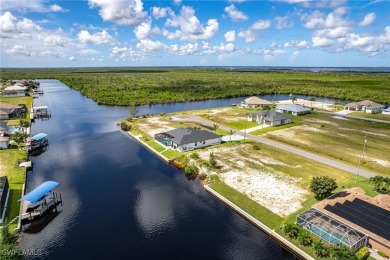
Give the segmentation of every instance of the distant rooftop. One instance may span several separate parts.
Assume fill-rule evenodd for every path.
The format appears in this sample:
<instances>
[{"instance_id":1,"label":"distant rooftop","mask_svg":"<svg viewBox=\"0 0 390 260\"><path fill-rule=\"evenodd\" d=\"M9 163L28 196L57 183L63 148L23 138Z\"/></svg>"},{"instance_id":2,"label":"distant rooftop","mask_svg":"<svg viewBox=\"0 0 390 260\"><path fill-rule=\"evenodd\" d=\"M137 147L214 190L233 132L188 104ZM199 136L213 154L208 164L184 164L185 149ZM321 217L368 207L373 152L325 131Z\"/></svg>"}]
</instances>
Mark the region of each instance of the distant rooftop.
<instances>
[{"instance_id":1,"label":"distant rooftop","mask_svg":"<svg viewBox=\"0 0 390 260\"><path fill-rule=\"evenodd\" d=\"M291 104L287 104L283 105L277 105L276 109L285 110L285 111L298 112L296 113L300 112L303 112L310 111L310 109L302 107L301 105Z\"/></svg>"}]
</instances>

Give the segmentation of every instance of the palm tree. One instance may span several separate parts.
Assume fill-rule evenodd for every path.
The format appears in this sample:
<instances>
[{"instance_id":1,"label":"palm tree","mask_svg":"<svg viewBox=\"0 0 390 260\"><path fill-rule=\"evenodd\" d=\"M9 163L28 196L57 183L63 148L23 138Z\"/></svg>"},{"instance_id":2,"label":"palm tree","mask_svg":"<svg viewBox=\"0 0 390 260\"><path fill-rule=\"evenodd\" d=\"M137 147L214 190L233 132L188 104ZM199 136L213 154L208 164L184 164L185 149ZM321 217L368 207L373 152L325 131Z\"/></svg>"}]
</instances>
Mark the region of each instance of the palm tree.
<instances>
[{"instance_id":1,"label":"palm tree","mask_svg":"<svg viewBox=\"0 0 390 260\"><path fill-rule=\"evenodd\" d=\"M234 132L231 128L229 131L230 137L230 143L231 141L232 134L233 136L235 134L235 130Z\"/></svg>"},{"instance_id":2,"label":"palm tree","mask_svg":"<svg viewBox=\"0 0 390 260\"><path fill-rule=\"evenodd\" d=\"M322 241L318 240L313 242L313 248L315 252L316 255L320 257L325 257L329 255L329 252L325 245Z\"/></svg>"},{"instance_id":3,"label":"palm tree","mask_svg":"<svg viewBox=\"0 0 390 260\"><path fill-rule=\"evenodd\" d=\"M27 128L31 126L31 122L30 122L26 120L20 119L19 121L19 125L22 129L23 133L27 133L26 127Z\"/></svg>"},{"instance_id":4,"label":"palm tree","mask_svg":"<svg viewBox=\"0 0 390 260\"><path fill-rule=\"evenodd\" d=\"M296 100L297 102L297 99L294 95L291 99L292 99L292 100L293 105Z\"/></svg>"},{"instance_id":5,"label":"palm tree","mask_svg":"<svg viewBox=\"0 0 390 260\"><path fill-rule=\"evenodd\" d=\"M314 101L315 103L316 99L315 97L310 97L309 101L311 102L311 108L313 108L313 105L312 105Z\"/></svg>"},{"instance_id":6,"label":"palm tree","mask_svg":"<svg viewBox=\"0 0 390 260\"><path fill-rule=\"evenodd\" d=\"M219 127L219 125L217 124L214 124L213 126L214 128L215 134L216 132Z\"/></svg>"},{"instance_id":7,"label":"palm tree","mask_svg":"<svg viewBox=\"0 0 390 260\"><path fill-rule=\"evenodd\" d=\"M12 134L11 139L15 141L17 144L19 149L20 143L21 143L25 141L26 137L27 137L25 133L19 132L14 132L16 133Z\"/></svg>"},{"instance_id":8,"label":"palm tree","mask_svg":"<svg viewBox=\"0 0 390 260\"><path fill-rule=\"evenodd\" d=\"M312 243L313 242L311 237L307 231L302 231L298 236L298 240L301 245L306 246L310 246Z\"/></svg>"},{"instance_id":9,"label":"palm tree","mask_svg":"<svg viewBox=\"0 0 390 260\"><path fill-rule=\"evenodd\" d=\"M137 114L139 111L137 110L134 102L131 102L129 108L129 119L135 118Z\"/></svg>"}]
</instances>

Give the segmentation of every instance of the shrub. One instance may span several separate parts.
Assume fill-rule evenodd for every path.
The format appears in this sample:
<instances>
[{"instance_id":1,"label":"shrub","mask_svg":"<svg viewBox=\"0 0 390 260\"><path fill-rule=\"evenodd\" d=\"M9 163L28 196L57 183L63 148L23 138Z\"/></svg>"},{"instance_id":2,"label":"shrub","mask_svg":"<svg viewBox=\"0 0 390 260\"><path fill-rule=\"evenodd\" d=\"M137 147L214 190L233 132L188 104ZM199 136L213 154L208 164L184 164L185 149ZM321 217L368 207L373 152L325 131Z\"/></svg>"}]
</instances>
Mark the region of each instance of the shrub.
<instances>
[{"instance_id":1,"label":"shrub","mask_svg":"<svg viewBox=\"0 0 390 260\"><path fill-rule=\"evenodd\" d=\"M198 175L199 171L199 169L193 164L189 164L185 166L184 171L185 169L185 174L188 175Z\"/></svg>"},{"instance_id":2,"label":"shrub","mask_svg":"<svg viewBox=\"0 0 390 260\"><path fill-rule=\"evenodd\" d=\"M203 173L199 175L199 179L204 180L208 179L207 178L207 174Z\"/></svg>"},{"instance_id":3,"label":"shrub","mask_svg":"<svg viewBox=\"0 0 390 260\"><path fill-rule=\"evenodd\" d=\"M253 150L260 150L261 149L259 145L258 144L254 144L253 146Z\"/></svg>"},{"instance_id":4,"label":"shrub","mask_svg":"<svg viewBox=\"0 0 390 260\"><path fill-rule=\"evenodd\" d=\"M209 175L209 180L212 182L219 181L219 176L216 174L211 174L213 175Z\"/></svg>"},{"instance_id":5,"label":"shrub","mask_svg":"<svg viewBox=\"0 0 390 260\"><path fill-rule=\"evenodd\" d=\"M209 165L210 167L215 169L218 168L218 164L217 160L216 160L213 152L211 152L209 156Z\"/></svg>"},{"instance_id":6,"label":"shrub","mask_svg":"<svg viewBox=\"0 0 390 260\"><path fill-rule=\"evenodd\" d=\"M314 193L316 198L318 199L322 199L327 197L330 196L333 191L338 187L336 182L335 179L333 179L327 176L321 176L319 177L313 177L311 181L310 187L312 192Z\"/></svg>"},{"instance_id":7,"label":"shrub","mask_svg":"<svg viewBox=\"0 0 390 260\"><path fill-rule=\"evenodd\" d=\"M330 249L332 257L335 259L342 260L355 260L356 258L356 257L353 251L349 248L344 245L339 246L335 245L333 245Z\"/></svg>"},{"instance_id":8,"label":"shrub","mask_svg":"<svg viewBox=\"0 0 390 260\"><path fill-rule=\"evenodd\" d=\"M355 254L356 258L359 260L365 260L369 257L370 253L368 248L367 247L363 247L359 249Z\"/></svg>"},{"instance_id":9,"label":"shrub","mask_svg":"<svg viewBox=\"0 0 390 260\"><path fill-rule=\"evenodd\" d=\"M132 125L123 120L122 120L120 125L122 130L125 131L130 131L132 127Z\"/></svg>"},{"instance_id":10,"label":"shrub","mask_svg":"<svg viewBox=\"0 0 390 260\"><path fill-rule=\"evenodd\" d=\"M191 154L190 157L190 158L194 159L198 159L199 158L199 154L196 152L195 152Z\"/></svg>"},{"instance_id":11,"label":"shrub","mask_svg":"<svg viewBox=\"0 0 390 260\"><path fill-rule=\"evenodd\" d=\"M285 224L283 229L285 234L290 238L296 239L300 233L300 226L299 226L295 224L294 224L289 223Z\"/></svg>"},{"instance_id":12,"label":"shrub","mask_svg":"<svg viewBox=\"0 0 390 260\"><path fill-rule=\"evenodd\" d=\"M313 242L312 238L308 232L304 230L303 230L299 233L298 237L298 240L301 245L306 246L311 246Z\"/></svg>"},{"instance_id":13,"label":"shrub","mask_svg":"<svg viewBox=\"0 0 390 260\"><path fill-rule=\"evenodd\" d=\"M388 258L388 257L384 252L380 251L378 251L378 255L379 255L384 258Z\"/></svg>"},{"instance_id":14,"label":"shrub","mask_svg":"<svg viewBox=\"0 0 390 260\"><path fill-rule=\"evenodd\" d=\"M160 115L161 116L165 116L167 114L165 112L161 112Z\"/></svg>"},{"instance_id":15,"label":"shrub","mask_svg":"<svg viewBox=\"0 0 390 260\"><path fill-rule=\"evenodd\" d=\"M318 240L313 242L312 246L316 256L321 257L325 257L329 256L329 248L325 246L325 244L320 240Z\"/></svg>"}]
</instances>

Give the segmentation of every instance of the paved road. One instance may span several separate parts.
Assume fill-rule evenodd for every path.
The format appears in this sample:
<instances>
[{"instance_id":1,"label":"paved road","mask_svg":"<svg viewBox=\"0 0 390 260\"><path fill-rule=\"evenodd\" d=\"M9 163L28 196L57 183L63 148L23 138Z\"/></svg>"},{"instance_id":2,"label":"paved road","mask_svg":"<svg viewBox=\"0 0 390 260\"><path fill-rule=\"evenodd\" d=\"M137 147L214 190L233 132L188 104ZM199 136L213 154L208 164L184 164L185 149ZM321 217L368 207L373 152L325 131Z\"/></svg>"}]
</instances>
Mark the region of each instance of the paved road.
<instances>
[{"instance_id":1,"label":"paved road","mask_svg":"<svg viewBox=\"0 0 390 260\"><path fill-rule=\"evenodd\" d=\"M227 131L231 130L235 131L237 135L245 136L246 138L275 147L288 152L299 155L318 162L340 169L353 174L356 174L357 170L357 166L353 166L334 160L312 153L278 142L265 138L258 136L253 135L246 133L245 135L244 131L240 131L218 124L219 128ZM202 118L198 116L194 115L181 115L188 118L189 120L198 122L204 124L211 125L216 124L216 122ZM360 168L359 176L363 176L367 178L374 177L376 174L366 170Z\"/></svg>"},{"instance_id":2,"label":"paved road","mask_svg":"<svg viewBox=\"0 0 390 260\"><path fill-rule=\"evenodd\" d=\"M356 119L361 120L374 122L385 123L390 124L390 121L377 119L370 118L366 118L354 116L351 116L347 114L335 112L317 111L316 112L329 114L340 117L347 118Z\"/></svg>"}]
</instances>

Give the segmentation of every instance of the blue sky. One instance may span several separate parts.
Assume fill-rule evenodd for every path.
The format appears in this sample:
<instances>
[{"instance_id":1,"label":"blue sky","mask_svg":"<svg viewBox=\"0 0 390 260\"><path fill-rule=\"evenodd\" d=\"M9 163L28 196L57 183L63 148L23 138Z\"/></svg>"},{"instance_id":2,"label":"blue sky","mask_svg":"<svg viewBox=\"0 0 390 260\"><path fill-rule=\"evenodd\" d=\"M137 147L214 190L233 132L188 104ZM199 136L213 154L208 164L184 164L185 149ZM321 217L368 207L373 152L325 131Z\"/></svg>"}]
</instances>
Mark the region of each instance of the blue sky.
<instances>
[{"instance_id":1,"label":"blue sky","mask_svg":"<svg viewBox=\"0 0 390 260\"><path fill-rule=\"evenodd\" d=\"M92 0L78 1L14 0L2 0L0 14L1 58L1 67L62 67L107 66L337 66L390 66L390 1L386 0L356 1L336 0L281 0L259 1L242 0L198 1Z\"/></svg>"}]
</instances>

